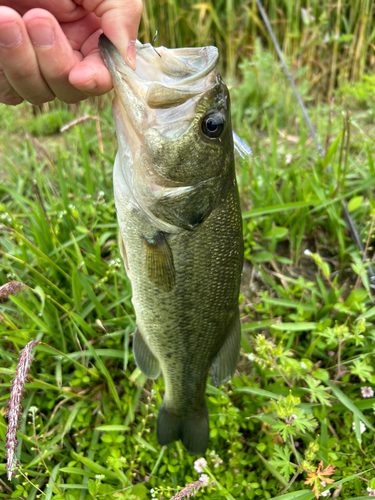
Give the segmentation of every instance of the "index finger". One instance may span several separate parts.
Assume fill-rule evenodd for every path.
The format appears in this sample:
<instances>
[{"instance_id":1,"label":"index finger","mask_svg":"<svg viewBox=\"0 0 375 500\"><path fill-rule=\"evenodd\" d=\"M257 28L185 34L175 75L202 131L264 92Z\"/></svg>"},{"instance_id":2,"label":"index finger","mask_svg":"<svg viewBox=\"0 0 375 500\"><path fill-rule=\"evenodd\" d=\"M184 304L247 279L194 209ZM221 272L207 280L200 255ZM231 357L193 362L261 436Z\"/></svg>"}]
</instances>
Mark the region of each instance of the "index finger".
<instances>
[{"instance_id":1,"label":"index finger","mask_svg":"<svg viewBox=\"0 0 375 500\"><path fill-rule=\"evenodd\" d=\"M40 8L48 11L53 14L56 19L60 22L68 22L77 20L85 16L87 13L83 7L79 4L82 2L75 2L72 0L34 0L30 2L23 0L1 0L1 6L8 6L15 10L22 15L33 8Z\"/></svg>"},{"instance_id":2,"label":"index finger","mask_svg":"<svg viewBox=\"0 0 375 500\"><path fill-rule=\"evenodd\" d=\"M94 12L97 16L101 18L101 27L104 33L116 47L128 65L135 70L136 64L136 59L135 42L136 40L143 7L142 0L76 0L76 3L81 4L86 10Z\"/></svg>"}]
</instances>

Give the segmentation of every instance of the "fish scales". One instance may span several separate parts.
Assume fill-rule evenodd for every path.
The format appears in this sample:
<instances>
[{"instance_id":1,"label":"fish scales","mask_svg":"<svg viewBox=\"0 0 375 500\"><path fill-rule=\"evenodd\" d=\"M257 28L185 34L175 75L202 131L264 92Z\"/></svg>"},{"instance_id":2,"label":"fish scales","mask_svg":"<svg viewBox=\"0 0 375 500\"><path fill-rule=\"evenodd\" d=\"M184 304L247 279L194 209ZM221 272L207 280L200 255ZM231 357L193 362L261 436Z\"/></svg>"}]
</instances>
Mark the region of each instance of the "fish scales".
<instances>
[{"instance_id":1,"label":"fish scales","mask_svg":"<svg viewBox=\"0 0 375 500\"><path fill-rule=\"evenodd\" d=\"M168 85L161 79L162 91L153 92L153 81L144 83L130 70L107 39L101 38L100 44L104 60L111 73L117 95L113 107L119 146L114 169L114 188L119 228L120 249L132 287L137 327L133 341L133 351L137 365L148 377L155 378L161 373L165 381L165 394L158 418L157 432L159 444L165 444L180 439L191 454L204 454L208 444L209 427L205 395L206 383L209 373L217 386L233 375L238 360L240 345L240 332L238 300L243 257L242 223L237 185L235 179L233 144L230 122L229 95L210 57L215 52L211 50L192 53L200 80L189 86L185 82L192 78L194 68L183 59L178 68L178 78L186 78L183 88L169 82L174 69L168 66ZM144 45L138 44L137 56L143 75L149 71L148 65L161 64ZM158 48L165 66L168 61L168 49ZM175 50L171 61L172 67L180 53Z\"/></svg>"},{"instance_id":2,"label":"fish scales","mask_svg":"<svg viewBox=\"0 0 375 500\"><path fill-rule=\"evenodd\" d=\"M129 207L120 213L124 218L121 227L121 235L127 242L126 252L128 264L127 272L131 278L133 290L133 301L136 311L138 327L146 338L153 352L159 360L167 388L168 399L173 400L175 408L182 412L195 408L195 399L201 404L204 394L207 376L213 360L228 333L228 324L231 320L230 312L236 312L238 301L238 276L241 272L242 263L240 259L242 252L241 226L242 222L237 210L237 191L233 188L228 194L224 204L211 214L195 232L171 236L168 241L173 255L176 274L176 283L172 292L165 292L150 281L144 264L145 258L145 249L139 233L153 236L157 229L134 208ZM194 378L194 372L198 366L207 375ZM228 266L228 255L233 259L234 266ZM175 384L177 378L182 383ZM226 225L231 227L225 232ZM208 336L212 342L206 341ZM180 348L176 349L177 342Z\"/></svg>"}]
</instances>

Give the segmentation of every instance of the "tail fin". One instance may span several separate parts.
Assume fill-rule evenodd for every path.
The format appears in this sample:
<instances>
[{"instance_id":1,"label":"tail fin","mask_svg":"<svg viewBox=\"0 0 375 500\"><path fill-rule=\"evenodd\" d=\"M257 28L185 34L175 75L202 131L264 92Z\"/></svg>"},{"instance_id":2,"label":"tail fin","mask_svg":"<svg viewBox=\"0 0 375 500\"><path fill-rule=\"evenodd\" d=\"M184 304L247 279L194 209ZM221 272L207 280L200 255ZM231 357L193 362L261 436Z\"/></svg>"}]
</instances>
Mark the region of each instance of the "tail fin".
<instances>
[{"instance_id":1,"label":"tail fin","mask_svg":"<svg viewBox=\"0 0 375 500\"><path fill-rule=\"evenodd\" d=\"M181 440L187 451L191 454L203 456L205 454L208 444L209 432L208 413L206 403L200 412L179 416L173 413L167 409L163 401L159 411L157 426L157 438L160 445L166 445L176 440Z\"/></svg>"}]
</instances>

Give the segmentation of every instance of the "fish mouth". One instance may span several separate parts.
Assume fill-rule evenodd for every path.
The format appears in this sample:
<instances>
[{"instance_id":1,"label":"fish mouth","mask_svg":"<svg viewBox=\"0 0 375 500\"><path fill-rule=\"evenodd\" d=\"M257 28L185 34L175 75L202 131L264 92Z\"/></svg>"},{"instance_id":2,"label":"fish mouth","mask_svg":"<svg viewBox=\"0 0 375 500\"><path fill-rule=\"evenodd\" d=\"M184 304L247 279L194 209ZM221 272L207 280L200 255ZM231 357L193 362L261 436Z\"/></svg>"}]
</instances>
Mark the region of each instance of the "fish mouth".
<instances>
[{"instance_id":1,"label":"fish mouth","mask_svg":"<svg viewBox=\"0 0 375 500\"><path fill-rule=\"evenodd\" d=\"M137 68L134 72L126 63L115 47L103 33L99 39L99 47L106 66L110 72L115 90L123 104L129 104L129 96L123 93L131 91L133 96L143 101L144 105L151 109L162 109L175 107L204 92L215 85L217 73L215 69L218 63L219 55L217 48L212 46L195 48L168 49L164 47L155 48L149 43L143 44L136 40L135 46L137 57Z\"/></svg>"},{"instance_id":2,"label":"fish mouth","mask_svg":"<svg viewBox=\"0 0 375 500\"><path fill-rule=\"evenodd\" d=\"M120 219L125 198L144 212L160 230L170 233L180 232L181 228L165 221L153 213L153 207L161 198L181 195L186 191L191 190L191 186L181 180L175 180L159 168L160 160L154 161L154 154L164 150L165 145L176 141L190 129L197 120L197 108L204 97L221 82L217 66L219 55L216 47L169 49L136 42L137 68L134 72L126 63L115 46L102 34L99 39L99 46L104 62L110 73L116 94L113 104L113 114L115 123L118 145L113 176L116 205Z\"/></svg>"}]
</instances>

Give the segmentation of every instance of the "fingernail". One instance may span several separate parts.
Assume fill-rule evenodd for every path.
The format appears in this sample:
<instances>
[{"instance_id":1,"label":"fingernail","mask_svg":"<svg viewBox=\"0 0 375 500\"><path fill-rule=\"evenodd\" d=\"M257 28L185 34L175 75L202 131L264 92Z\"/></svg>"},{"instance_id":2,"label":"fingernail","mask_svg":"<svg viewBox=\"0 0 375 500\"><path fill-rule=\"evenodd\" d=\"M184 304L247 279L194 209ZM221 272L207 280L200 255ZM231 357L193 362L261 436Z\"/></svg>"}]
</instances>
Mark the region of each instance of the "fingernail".
<instances>
[{"instance_id":1,"label":"fingernail","mask_svg":"<svg viewBox=\"0 0 375 500\"><path fill-rule=\"evenodd\" d=\"M27 25L28 32L33 45L40 47L50 47L54 44L55 40L55 35L54 30L51 24L48 20L31 21Z\"/></svg>"},{"instance_id":2,"label":"fingernail","mask_svg":"<svg viewBox=\"0 0 375 500\"><path fill-rule=\"evenodd\" d=\"M22 33L20 27L17 23L9 22L10 23L0 24L0 46L9 48L16 47L22 43Z\"/></svg>"},{"instance_id":3,"label":"fingernail","mask_svg":"<svg viewBox=\"0 0 375 500\"><path fill-rule=\"evenodd\" d=\"M129 65L135 69L136 67L136 51L135 46L136 40L130 40L128 45L127 54L128 61Z\"/></svg>"},{"instance_id":4,"label":"fingernail","mask_svg":"<svg viewBox=\"0 0 375 500\"><path fill-rule=\"evenodd\" d=\"M96 83L95 79L91 79L87 81L86 80L84 87L82 86L81 90L84 92L86 92L90 93L95 91L97 87L97 81Z\"/></svg>"}]
</instances>

